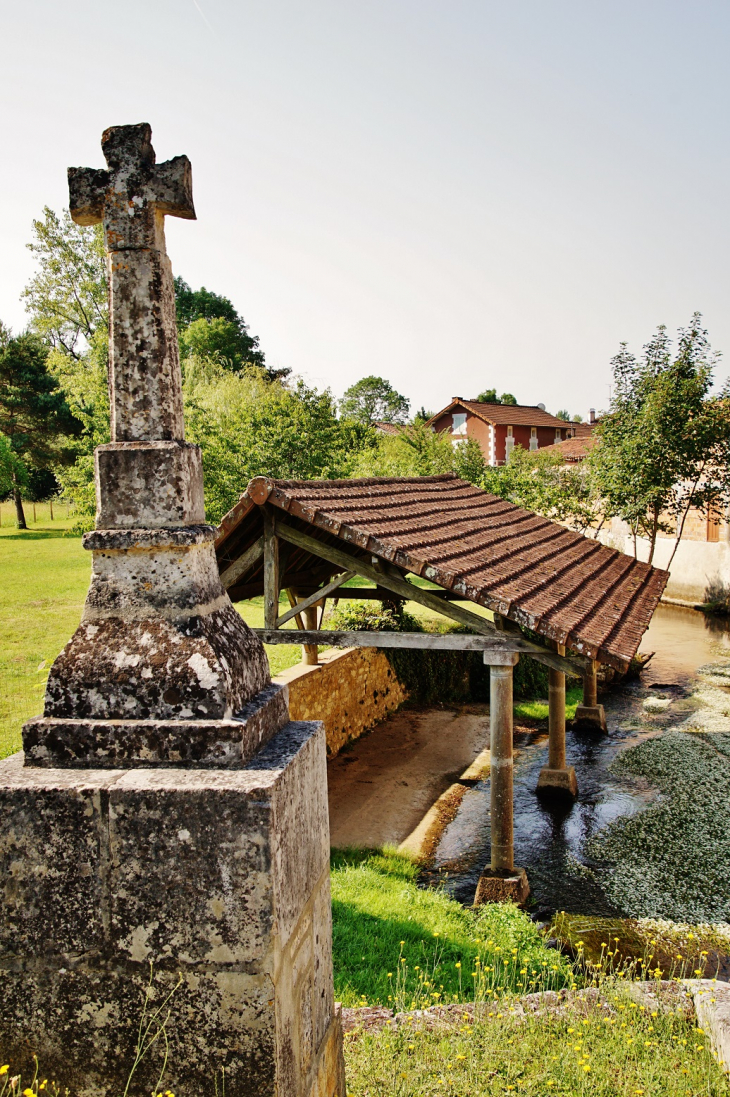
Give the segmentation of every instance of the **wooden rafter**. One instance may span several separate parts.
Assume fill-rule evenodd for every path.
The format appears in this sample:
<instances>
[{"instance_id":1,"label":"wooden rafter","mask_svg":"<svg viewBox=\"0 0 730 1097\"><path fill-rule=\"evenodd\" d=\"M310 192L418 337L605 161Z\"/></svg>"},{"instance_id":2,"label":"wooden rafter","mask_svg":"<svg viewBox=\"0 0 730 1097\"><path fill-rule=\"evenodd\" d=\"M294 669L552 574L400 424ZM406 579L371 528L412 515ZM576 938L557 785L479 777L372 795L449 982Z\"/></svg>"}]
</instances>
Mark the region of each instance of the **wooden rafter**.
<instances>
[{"instance_id":1,"label":"wooden rafter","mask_svg":"<svg viewBox=\"0 0 730 1097\"><path fill-rule=\"evenodd\" d=\"M276 531L273 540L283 540L345 570L352 571L410 601L414 601L435 612L451 618L483 635L509 637L511 650L524 652L539 662L573 676L582 676L587 662L582 656L562 657L538 643L527 639L518 629L501 631L491 622L459 605L450 603L407 581L402 572L376 557L377 564L352 555L334 545L326 544L288 524L280 512L264 504L265 530L268 522ZM273 628L276 621L265 620L267 629Z\"/></svg>"}]
</instances>

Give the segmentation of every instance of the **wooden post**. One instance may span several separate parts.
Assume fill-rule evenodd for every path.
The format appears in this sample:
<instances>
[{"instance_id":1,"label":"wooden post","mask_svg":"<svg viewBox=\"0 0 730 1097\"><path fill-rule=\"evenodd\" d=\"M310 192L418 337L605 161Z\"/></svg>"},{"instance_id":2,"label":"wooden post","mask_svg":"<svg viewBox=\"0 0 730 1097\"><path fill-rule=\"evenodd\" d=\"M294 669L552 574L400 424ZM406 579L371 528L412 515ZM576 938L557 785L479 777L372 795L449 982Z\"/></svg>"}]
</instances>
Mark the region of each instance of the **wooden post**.
<instances>
[{"instance_id":1,"label":"wooden post","mask_svg":"<svg viewBox=\"0 0 730 1097\"><path fill-rule=\"evenodd\" d=\"M315 644L302 644L303 660L303 664L312 666L318 665L318 646ZM313 630L317 629L317 603L303 611L303 615L306 629Z\"/></svg>"},{"instance_id":2,"label":"wooden post","mask_svg":"<svg viewBox=\"0 0 730 1097\"><path fill-rule=\"evenodd\" d=\"M525 870L514 866L513 817L513 668L519 658L516 652L485 652L484 659L490 666L490 800L491 864L480 877L475 898L475 906L486 902L507 901L523 903L530 892Z\"/></svg>"},{"instance_id":3,"label":"wooden post","mask_svg":"<svg viewBox=\"0 0 730 1097\"><path fill-rule=\"evenodd\" d=\"M586 668L583 679L583 705L589 707L595 707L597 703L597 664L595 660L591 660L590 665Z\"/></svg>"},{"instance_id":4,"label":"wooden post","mask_svg":"<svg viewBox=\"0 0 730 1097\"><path fill-rule=\"evenodd\" d=\"M264 620L266 629L275 629L279 612L279 545L275 530L274 514L265 506L264 511Z\"/></svg>"},{"instance_id":5,"label":"wooden post","mask_svg":"<svg viewBox=\"0 0 730 1097\"><path fill-rule=\"evenodd\" d=\"M583 677L583 704L578 706L576 710L574 726L606 732L607 727L604 707L597 702L597 662L593 659L585 669Z\"/></svg>"},{"instance_id":6,"label":"wooden post","mask_svg":"<svg viewBox=\"0 0 730 1097\"><path fill-rule=\"evenodd\" d=\"M49 499L49 506L50 520L52 523L54 519L53 516L53 503L52 499Z\"/></svg>"},{"instance_id":7,"label":"wooden post","mask_svg":"<svg viewBox=\"0 0 730 1097\"><path fill-rule=\"evenodd\" d=\"M513 829L513 666L492 666L490 668L490 780L491 840L491 868L493 873L511 872L514 868Z\"/></svg>"},{"instance_id":8,"label":"wooden post","mask_svg":"<svg viewBox=\"0 0 730 1097\"><path fill-rule=\"evenodd\" d=\"M548 765L541 770L538 780L537 789L539 794L575 799L578 791L574 767L567 767L566 754L566 715L565 673L549 668L549 732ZM556 645L557 654L565 655L564 646Z\"/></svg>"},{"instance_id":9,"label":"wooden post","mask_svg":"<svg viewBox=\"0 0 730 1097\"><path fill-rule=\"evenodd\" d=\"M548 672L549 712L549 760L548 764L551 769L564 769L566 765L566 749L565 736L566 732L565 719L565 674L550 668ZM560 653L565 653L563 648Z\"/></svg>"}]
</instances>

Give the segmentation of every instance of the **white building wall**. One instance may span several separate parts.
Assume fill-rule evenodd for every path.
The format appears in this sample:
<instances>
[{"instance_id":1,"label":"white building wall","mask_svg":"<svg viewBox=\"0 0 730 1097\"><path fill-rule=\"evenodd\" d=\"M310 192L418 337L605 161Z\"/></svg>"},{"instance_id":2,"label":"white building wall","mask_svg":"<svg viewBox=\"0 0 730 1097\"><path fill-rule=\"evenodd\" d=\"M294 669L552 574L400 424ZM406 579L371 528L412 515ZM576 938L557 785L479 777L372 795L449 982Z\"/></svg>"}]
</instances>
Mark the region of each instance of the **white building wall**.
<instances>
[{"instance_id":1,"label":"white building wall","mask_svg":"<svg viewBox=\"0 0 730 1097\"><path fill-rule=\"evenodd\" d=\"M720 530L720 540L716 542L692 540L681 540L670 569L670 579L664 594L665 598L695 603L708 601L710 587L721 585L730 591L730 526L723 524ZM633 541L628 526L619 520L614 520L609 530L601 530L599 538L602 542L630 555L634 554ZM662 537L657 539L653 562L654 566L666 568L674 546L674 539ZM639 538L637 542L637 554L640 560L648 561L649 543L647 539Z\"/></svg>"}]
</instances>

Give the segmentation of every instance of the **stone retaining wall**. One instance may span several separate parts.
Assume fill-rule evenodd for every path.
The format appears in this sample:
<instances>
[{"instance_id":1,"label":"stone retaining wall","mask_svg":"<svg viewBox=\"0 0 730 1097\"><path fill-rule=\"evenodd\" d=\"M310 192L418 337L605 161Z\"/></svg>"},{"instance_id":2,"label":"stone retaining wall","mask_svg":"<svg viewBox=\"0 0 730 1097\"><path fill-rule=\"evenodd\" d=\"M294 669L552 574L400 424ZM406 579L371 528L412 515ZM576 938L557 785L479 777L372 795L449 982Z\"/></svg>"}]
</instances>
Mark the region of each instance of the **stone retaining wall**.
<instances>
[{"instance_id":1,"label":"stone retaining wall","mask_svg":"<svg viewBox=\"0 0 730 1097\"><path fill-rule=\"evenodd\" d=\"M357 648L342 650L334 649L320 654L320 665L306 666L300 663L276 676L273 681L288 686L290 715L292 720L321 720L325 726L328 758L336 755L346 743L357 738L399 707L407 696L384 653L374 648Z\"/></svg>"}]
</instances>

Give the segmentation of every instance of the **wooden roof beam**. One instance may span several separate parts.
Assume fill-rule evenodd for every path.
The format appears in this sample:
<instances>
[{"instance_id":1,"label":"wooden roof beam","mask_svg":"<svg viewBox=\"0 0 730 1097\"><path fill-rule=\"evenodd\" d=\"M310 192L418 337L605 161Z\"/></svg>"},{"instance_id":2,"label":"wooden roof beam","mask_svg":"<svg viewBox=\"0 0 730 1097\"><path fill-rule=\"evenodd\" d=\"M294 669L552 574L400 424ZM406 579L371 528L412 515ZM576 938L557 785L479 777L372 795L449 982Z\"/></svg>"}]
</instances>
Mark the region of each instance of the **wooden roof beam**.
<instances>
[{"instance_id":1,"label":"wooden roof beam","mask_svg":"<svg viewBox=\"0 0 730 1097\"><path fill-rule=\"evenodd\" d=\"M386 568L385 563L378 558L378 567L360 557L355 557L336 546L324 543L287 523L281 511L267 506L278 537L345 570L350 570L408 600L416 602L433 611L474 629L479 634L505 638L505 632L498 630L492 622L462 607L433 596L431 592L408 582L404 576L391 565ZM509 632L509 639L512 649L523 652L541 663L572 676L583 676L586 664L584 657L563 657L536 642Z\"/></svg>"}]
</instances>

